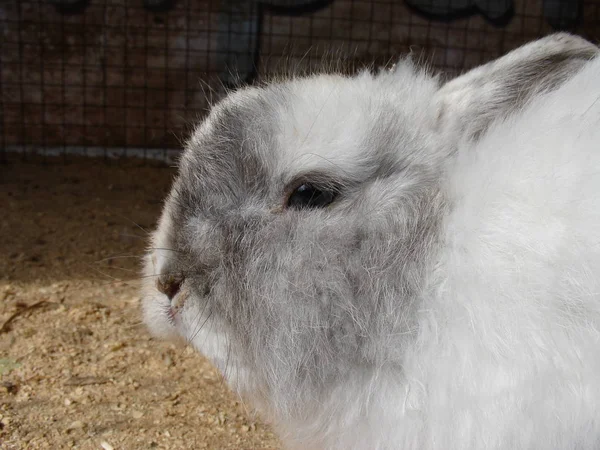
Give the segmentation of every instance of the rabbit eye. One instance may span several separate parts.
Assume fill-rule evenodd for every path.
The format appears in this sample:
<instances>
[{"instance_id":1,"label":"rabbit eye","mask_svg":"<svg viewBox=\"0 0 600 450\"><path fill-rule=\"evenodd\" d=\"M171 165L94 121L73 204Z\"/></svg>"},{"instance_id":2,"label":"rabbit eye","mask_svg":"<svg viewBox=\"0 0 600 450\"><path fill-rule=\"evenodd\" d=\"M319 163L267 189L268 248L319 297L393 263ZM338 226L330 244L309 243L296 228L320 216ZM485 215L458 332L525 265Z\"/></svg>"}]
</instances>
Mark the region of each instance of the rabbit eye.
<instances>
[{"instance_id":1,"label":"rabbit eye","mask_svg":"<svg viewBox=\"0 0 600 450\"><path fill-rule=\"evenodd\" d=\"M320 189L310 184L302 184L295 189L288 198L287 205L288 208L302 209L303 208L322 208L327 206L335 200L337 193L333 191Z\"/></svg>"}]
</instances>

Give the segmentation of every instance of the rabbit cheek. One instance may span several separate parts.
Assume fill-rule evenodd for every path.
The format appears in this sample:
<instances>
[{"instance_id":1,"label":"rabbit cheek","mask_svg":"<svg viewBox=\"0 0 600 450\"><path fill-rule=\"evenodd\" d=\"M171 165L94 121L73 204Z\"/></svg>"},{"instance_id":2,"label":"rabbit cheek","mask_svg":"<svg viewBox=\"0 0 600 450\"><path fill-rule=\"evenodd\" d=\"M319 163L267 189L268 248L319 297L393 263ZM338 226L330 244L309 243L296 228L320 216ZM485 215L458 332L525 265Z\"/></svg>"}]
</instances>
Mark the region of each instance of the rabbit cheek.
<instances>
[{"instance_id":1,"label":"rabbit cheek","mask_svg":"<svg viewBox=\"0 0 600 450\"><path fill-rule=\"evenodd\" d=\"M251 250L236 248L234 252L238 264L233 265L226 282L229 301L219 302L223 315L230 318L230 326L243 350L243 354L247 364L270 390L289 389L290 383L304 386L308 382L330 378L338 365L334 360L345 357L341 353L344 348L356 349L356 342L347 342L354 339L355 331L343 328L349 323L336 308L340 305L346 305L351 295L343 268L331 264L342 255L334 249L336 242L329 242L327 247L312 240L312 227L290 220L290 224L280 223L272 231L257 235L254 247L260 243L260 251L253 255ZM244 273L245 277L241 280L237 273ZM319 251L324 246L327 250Z\"/></svg>"}]
</instances>

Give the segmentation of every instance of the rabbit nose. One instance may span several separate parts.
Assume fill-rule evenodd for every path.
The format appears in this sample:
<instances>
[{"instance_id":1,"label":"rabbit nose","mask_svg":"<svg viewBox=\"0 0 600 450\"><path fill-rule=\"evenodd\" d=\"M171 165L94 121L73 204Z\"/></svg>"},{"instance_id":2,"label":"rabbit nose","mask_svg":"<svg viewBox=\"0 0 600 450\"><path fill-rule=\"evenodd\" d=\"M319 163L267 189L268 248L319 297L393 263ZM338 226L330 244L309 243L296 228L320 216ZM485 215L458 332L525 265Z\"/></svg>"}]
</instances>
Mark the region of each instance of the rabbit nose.
<instances>
[{"instance_id":1,"label":"rabbit nose","mask_svg":"<svg viewBox=\"0 0 600 450\"><path fill-rule=\"evenodd\" d=\"M184 280L183 276L169 275L165 277L158 277L156 285L158 291L164 294L171 300L175 297L180 290L182 284Z\"/></svg>"}]
</instances>

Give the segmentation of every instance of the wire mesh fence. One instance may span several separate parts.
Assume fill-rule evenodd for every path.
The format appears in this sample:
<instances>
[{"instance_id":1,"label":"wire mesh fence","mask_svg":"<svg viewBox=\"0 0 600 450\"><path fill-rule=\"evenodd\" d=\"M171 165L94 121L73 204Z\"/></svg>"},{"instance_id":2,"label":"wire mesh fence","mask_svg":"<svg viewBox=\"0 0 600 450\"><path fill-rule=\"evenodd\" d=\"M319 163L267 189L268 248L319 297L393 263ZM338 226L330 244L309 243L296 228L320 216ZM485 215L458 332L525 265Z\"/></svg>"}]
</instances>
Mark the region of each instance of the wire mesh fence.
<instances>
[{"instance_id":1,"label":"wire mesh fence","mask_svg":"<svg viewBox=\"0 0 600 450\"><path fill-rule=\"evenodd\" d=\"M600 0L378 0L274 0L262 2L237 0L6 0L0 3L1 46L0 51L0 148L4 152L63 154L77 153L103 156L128 155L165 158L177 151L190 128L206 113L209 103L217 99L226 88L253 82L279 71L310 71L340 59L349 70L368 64L383 65L409 51L438 69L454 74L492 59L527 41L559 29L568 29L595 41L600 35Z\"/></svg>"}]
</instances>

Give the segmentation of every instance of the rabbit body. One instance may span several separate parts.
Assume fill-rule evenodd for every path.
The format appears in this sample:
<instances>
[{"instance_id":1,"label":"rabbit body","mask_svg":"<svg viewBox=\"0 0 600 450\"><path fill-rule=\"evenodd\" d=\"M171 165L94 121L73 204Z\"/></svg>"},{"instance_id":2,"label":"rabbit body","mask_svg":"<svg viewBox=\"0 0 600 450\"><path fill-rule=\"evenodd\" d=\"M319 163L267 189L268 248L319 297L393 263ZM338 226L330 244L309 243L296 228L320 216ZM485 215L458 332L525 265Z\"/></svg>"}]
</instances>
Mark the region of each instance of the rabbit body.
<instances>
[{"instance_id":1,"label":"rabbit body","mask_svg":"<svg viewBox=\"0 0 600 450\"><path fill-rule=\"evenodd\" d=\"M322 75L240 90L219 103L190 139L148 254L143 306L147 324L156 335L184 337L214 362L230 385L271 421L289 449L600 449L600 126L600 64L595 46L563 33L533 43L445 84L405 60L390 72L349 77ZM287 198L303 183L336 192L336 200L326 207L290 208Z\"/></svg>"}]
</instances>

